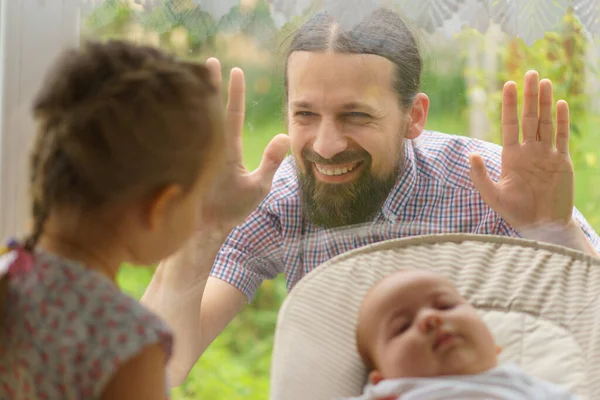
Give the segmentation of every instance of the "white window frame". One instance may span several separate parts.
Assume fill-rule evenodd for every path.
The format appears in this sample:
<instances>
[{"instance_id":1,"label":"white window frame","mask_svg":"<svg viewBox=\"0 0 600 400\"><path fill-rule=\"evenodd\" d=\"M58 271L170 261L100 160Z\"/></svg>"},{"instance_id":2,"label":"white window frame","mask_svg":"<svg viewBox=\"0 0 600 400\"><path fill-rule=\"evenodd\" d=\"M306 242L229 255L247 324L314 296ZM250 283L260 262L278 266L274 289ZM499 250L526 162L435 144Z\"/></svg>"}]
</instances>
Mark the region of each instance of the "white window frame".
<instances>
[{"instance_id":1,"label":"white window frame","mask_svg":"<svg viewBox=\"0 0 600 400\"><path fill-rule=\"evenodd\" d=\"M58 55L65 47L78 45L80 34L80 0L0 0L0 241L12 236L20 236L26 233L29 213L28 174L28 156L35 130L30 110L32 101L40 87L48 68Z\"/></svg>"}]
</instances>

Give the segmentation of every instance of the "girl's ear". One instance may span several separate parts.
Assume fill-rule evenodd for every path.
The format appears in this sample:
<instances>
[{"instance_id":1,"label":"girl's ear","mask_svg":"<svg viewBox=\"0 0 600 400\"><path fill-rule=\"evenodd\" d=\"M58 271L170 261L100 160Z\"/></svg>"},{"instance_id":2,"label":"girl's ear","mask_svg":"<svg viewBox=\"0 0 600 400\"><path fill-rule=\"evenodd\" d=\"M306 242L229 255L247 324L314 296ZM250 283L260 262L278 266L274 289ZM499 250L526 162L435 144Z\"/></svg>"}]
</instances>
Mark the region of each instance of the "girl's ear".
<instances>
[{"instance_id":1,"label":"girl's ear","mask_svg":"<svg viewBox=\"0 0 600 400\"><path fill-rule=\"evenodd\" d=\"M168 216L169 211L182 193L181 186L172 184L162 189L151 198L144 216L144 225L149 228L147 229L154 230L158 228Z\"/></svg>"}]
</instances>

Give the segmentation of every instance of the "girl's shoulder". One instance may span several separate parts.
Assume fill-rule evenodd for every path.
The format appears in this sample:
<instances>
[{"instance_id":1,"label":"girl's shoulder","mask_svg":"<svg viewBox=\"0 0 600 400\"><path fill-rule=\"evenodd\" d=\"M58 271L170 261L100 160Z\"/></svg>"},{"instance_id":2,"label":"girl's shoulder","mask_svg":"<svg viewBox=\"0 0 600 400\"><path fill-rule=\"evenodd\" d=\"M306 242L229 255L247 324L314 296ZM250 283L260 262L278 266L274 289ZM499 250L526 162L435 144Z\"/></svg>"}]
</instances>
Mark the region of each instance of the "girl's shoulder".
<instances>
[{"instance_id":1,"label":"girl's shoulder","mask_svg":"<svg viewBox=\"0 0 600 400\"><path fill-rule=\"evenodd\" d=\"M46 254L36 254L34 266L30 271L11 278L9 288L6 317L3 324L9 346L4 348L15 350L0 357L0 376L6 376L11 366L20 365L32 378L36 388L45 388L48 398L95 398L120 366L147 346L159 343L163 346L167 359L171 356L172 338L170 330L157 316L133 298L123 292L111 281L98 272L88 269L77 263Z\"/></svg>"}]
</instances>

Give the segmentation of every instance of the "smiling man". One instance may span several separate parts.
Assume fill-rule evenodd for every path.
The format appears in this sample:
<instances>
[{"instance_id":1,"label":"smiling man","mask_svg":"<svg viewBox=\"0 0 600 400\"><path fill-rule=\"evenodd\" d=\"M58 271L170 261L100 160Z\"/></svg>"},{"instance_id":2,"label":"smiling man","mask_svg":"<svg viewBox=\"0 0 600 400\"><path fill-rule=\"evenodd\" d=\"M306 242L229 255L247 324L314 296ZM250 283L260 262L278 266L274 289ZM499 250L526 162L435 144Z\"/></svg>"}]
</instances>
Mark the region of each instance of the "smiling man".
<instances>
[{"instance_id":1,"label":"smiling man","mask_svg":"<svg viewBox=\"0 0 600 400\"><path fill-rule=\"evenodd\" d=\"M290 55L288 65L288 115L292 152L295 159L303 212L312 223L325 227L337 227L366 222L375 217L401 174L404 163L404 139L418 137L418 126L411 124L410 117L424 121L427 107L427 99L423 94L416 96L413 116L405 115L399 107L398 96L391 83L395 74L394 64L385 58L374 55L339 54L332 52L315 53L304 51L297 51Z\"/></svg>"},{"instance_id":2,"label":"smiling man","mask_svg":"<svg viewBox=\"0 0 600 400\"><path fill-rule=\"evenodd\" d=\"M600 246L600 239L573 205L573 170L568 151L569 121L567 102L558 101L556 133L552 121L552 84L531 71L525 77L521 143L519 136L516 83L505 84L502 105L503 147L484 142L425 130L430 99L420 91L422 60L413 35L398 15L388 10L377 10L351 31L343 31L330 16L320 13L297 31L290 44L285 70L288 137L276 136L264 152L263 165L249 175L242 167L240 139L243 122L244 87L242 71L234 70L230 81L227 126L231 141L227 163L222 167L196 240L160 266L142 301L168 321L176 332L175 353L169 368L172 384L180 385L203 352L253 296L263 281L285 273L288 290L320 264L341 253L382 240L422 234L459 232L513 236L543 237L569 244L594 254ZM221 81L220 64L214 58L208 62L218 85ZM270 168L275 170L290 143L292 154L280 164L271 185ZM550 235L538 225L548 223L557 229ZM262 198L265 189L271 187L267 196Z\"/></svg>"},{"instance_id":3,"label":"smiling man","mask_svg":"<svg viewBox=\"0 0 600 400\"><path fill-rule=\"evenodd\" d=\"M469 156L477 153L474 163L484 170L482 155L494 181L500 179L502 147L486 142L424 130L430 101L427 95L419 91L422 63L419 49L413 35L398 15L388 10L378 10L350 32L343 31L329 15L320 14L298 30L290 45L285 71L288 131L292 153L276 174L271 192L246 221L231 233L217 257L212 275L234 286L251 300L262 281L284 272L289 290L305 275L320 264L343 252L381 240L430 233L469 233L520 236L513 225L487 203L478 189L485 187L481 174L474 176L479 188L471 180ZM572 215L595 248L600 247L600 240L576 209ZM548 96L548 81L540 83L536 73L526 76L526 90L540 87L543 96ZM526 225L521 218L512 222L521 226Z\"/></svg>"}]
</instances>

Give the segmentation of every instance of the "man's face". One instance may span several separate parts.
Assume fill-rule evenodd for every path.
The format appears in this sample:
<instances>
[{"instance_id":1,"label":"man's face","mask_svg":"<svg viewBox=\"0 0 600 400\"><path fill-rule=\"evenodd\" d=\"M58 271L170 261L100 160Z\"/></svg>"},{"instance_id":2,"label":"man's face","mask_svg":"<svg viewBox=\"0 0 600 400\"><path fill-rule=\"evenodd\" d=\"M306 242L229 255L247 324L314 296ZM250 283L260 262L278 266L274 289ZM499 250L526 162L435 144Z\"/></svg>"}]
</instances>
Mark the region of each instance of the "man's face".
<instances>
[{"instance_id":1,"label":"man's face","mask_svg":"<svg viewBox=\"0 0 600 400\"><path fill-rule=\"evenodd\" d=\"M367 296L362 304L357 328L360 333L360 344L370 356L374 369L371 373L371 378L374 383L382 379L391 379L407 377L430 377L452 375L478 374L496 366L498 349L491 333L476 311L458 292L452 283L439 275L423 270L403 270L391 275L383 280Z\"/></svg>"},{"instance_id":2,"label":"man's face","mask_svg":"<svg viewBox=\"0 0 600 400\"><path fill-rule=\"evenodd\" d=\"M336 227L367 222L379 211L402 170L404 153L403 139L406 135L410 121L408 113L402 111L397 94L394 90L395 69L393 63L383 57L372 55L343 54L330 52L294 52L288 62L288 128L293 156L297 162L297 173L302 193L303 209L313 223L328 227Z\"/></svg>"}]
</instances>

